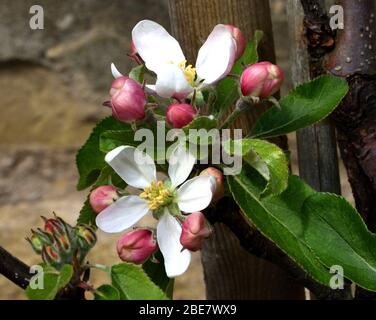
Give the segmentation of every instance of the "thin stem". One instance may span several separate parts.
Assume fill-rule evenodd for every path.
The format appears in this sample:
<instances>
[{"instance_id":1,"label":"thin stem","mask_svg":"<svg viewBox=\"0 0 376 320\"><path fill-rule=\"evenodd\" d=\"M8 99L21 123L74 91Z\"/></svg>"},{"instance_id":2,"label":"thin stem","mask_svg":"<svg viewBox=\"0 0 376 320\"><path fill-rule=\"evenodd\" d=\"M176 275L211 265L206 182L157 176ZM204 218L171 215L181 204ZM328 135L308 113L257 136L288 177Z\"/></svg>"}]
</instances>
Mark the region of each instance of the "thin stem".
<instances>
[{"instance_id":1,"label":"thin stem","mask_svg":"<svg viewBox=\"0 0 376 320\"><path fill-rule=\"evenodd\" d=\"M245 111L250 107L250 103L242 99L239 99L234 110L233 111L227 118L223 123L220 129L225 129L229 128L234 121Z\"/></svg>"},{"instance_id":2,"label":"thin stem","mask_svg":"<svg viewBox=\"0 0 376 320\"><path fill-rule=\"evenodd\" d=\"M107 273L110 273L111 272L111 268L105 265L99 264L89 264L88 266L89 268L93 268L103 271Z\"/></svg>"}]
</instances>

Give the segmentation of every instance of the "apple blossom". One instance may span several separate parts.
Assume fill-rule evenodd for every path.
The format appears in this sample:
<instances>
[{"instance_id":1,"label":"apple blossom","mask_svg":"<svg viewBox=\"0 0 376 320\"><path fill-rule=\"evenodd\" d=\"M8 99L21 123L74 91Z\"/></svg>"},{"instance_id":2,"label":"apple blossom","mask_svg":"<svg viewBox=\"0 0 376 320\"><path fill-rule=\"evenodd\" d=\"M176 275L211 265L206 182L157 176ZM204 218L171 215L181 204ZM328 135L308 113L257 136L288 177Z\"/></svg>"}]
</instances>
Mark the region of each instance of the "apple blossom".
<instances>
[{"instance_id":1,"label":"apple blossom","mask_svg":"<svg viewBox=\"0 0 376 320\"><path fill-rule=\"evenodd\" d=\"M190 263L191 255L188 250L183 250L180 240L182 228L177 218L182 216L180 211L187 213L197 212L204 209L210 204L212 197L212 189L213 178L208 176L199 176L184 182L190 174L196 159L182 145L175 148L169 158L168 180L162 181L157 179L156 167L150 156L133 147L127 146L121 146L108 153L104 159L126 183L130 186L143 190L139 195L124 196L100 213L96 218L96 225L105 232L112 233L120 232L129 228L150 212L158 220L157 229L157 242L164 258L166 274L170 277L176 277L185 272Z\"/></svg>"},{"instance_id":2,"label":"apple blossom","mask_svg":"<svg viewBox=\"0 0 376 320\"><path fill-rule=\"evenodd\" d=\"M174 128L181 128L187 125L193 120L197 113L197 111L195 107L189 104L173 104L168 107L166 115L168 123Z\"/></svg>"},{"instance_id":3,"label":"apple blossom","mask_svg":"<svg viewBox=\"0 0 376 320\"><path fill-rule=\"evenodd\" d=\"M242 95L247 96L258 97L262 99L268 98L279 90L281 86L284 79L283 73L280 67L269 62L260 62L250 66L243 72L240 81Z\"/></svg>"},{"instance_id":4,"label":"apple blossom","mask_svg":"<svg viewBox=\"0 0 376 320\"><path fill-rule=\"evenodd\" d=\"M235 60L238 60L243 54L246 48L246 40L241 30L238 28L232 25L226 25L226 26L230 31L235 41L236 41L237 47L236 55Z\"/></svg>"},{"instance_id":5,"label":"apple blossom","mask_svg":"<svg viewBox=\"0 0 376 320\"><path fill-rule=\"evenodd\" d=\"M115 187L110 185L105 185L107 186L101 186L95 189L90 193L89 200L91 206L94 211L94 212L99 213L109 206L110 205L116 200L118 199L118 196L117 191Z\"/></svg>"},{"instance_id":6,"label":"apple blossom","mask_svg":"<svg viewBox=\"0 0 376 320\"><path fill-rule=\"evenodd\" d=\"M169 98L173 97L179 100L184 99L195 90L199 90L224 78L231 70L234 63L237 51L237 44L229 28L221 24L215 26L213 30L199 51L195 67L187 63L186 59L179 44L162 26L155 22L148 20L142 20L134 28L132 32L132 39L135 47L139 55L145 63L146 67L157 75L157 81L155 85L147 85L148 89L153 91L163 98ZM111 69L115 78L121 76L121 74L112 63Z\"/></svg>"},{"instance_id":7,"label":"apple blossom","mask_svg":"<svg viewBox=\"0 0 376 320\"><path fill-rule=\"evenodd\" d=\"M112 108L113 116L120 121L127 122L145 119L145 114L146 96L144 91L140 84L130 78L125 76L121 76L114 80L111 87L110 92L111 99L110 102L104 105L108 106Z\"/></svg>"},{"instance_id":8,"label":"apple blossom","mask_svg":"<svg viewBox=\"0 0 376 320\"><path fill-rule=\"evenodd\" d=\"M213 197L212 201L215 202L222 198L223 197L225 192L224 183L224 176L222 172L222 171L213 167L209 167L201 172L199 176L211 176L215 179L213 184L212 187Z\"/></svg>"},{"instance_id":9,"label":"apple blossom","mask_svg":"<svg viewBox=\"0 0 376 320\"><path fill-rule=\"evenodd\" d=\"M124 233L117 243L117 252L119 256L122 261L129 262L137 264L141 264L147 260L155 252L158 247L153 235L152 231L145 229L139 229L125 234Z\"/></svg>"},{"instance_id":10,"label":"apple blossom","mask_svg":"<svg viewBox=\"0 0 376 320\"><path fill-rule=\"evenodd\" d=\"M210 228L206 224L204 215L200 212L196 212L191 214L187 217L182 225L182 231L180 239L181 244L184 248L194 252L200 250L202 247L203 241L210 236L211 232Z\"/></svg>"}]
</instances>

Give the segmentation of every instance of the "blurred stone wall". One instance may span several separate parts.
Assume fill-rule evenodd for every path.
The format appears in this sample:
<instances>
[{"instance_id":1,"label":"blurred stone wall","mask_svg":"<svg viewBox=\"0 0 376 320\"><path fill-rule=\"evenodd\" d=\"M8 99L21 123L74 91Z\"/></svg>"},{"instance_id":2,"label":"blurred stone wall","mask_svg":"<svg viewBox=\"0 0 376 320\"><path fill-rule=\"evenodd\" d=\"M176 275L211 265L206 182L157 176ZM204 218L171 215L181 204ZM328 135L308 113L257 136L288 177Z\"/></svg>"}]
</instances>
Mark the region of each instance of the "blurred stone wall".
<instances>
[{"instance_id":1,"label":"blurred stone wall","mask_svg":"<svg viewBox=\"0 0 376 320\"><path fill-rule=\"evenodd\" d=\"M0 106L1 110L0 131L0 244L29 264L38 263L38 258L31 250L23 238L29 234L29 229L40 225L39 215L49 216L53 210L69 222L74 223L88 191L76 192L75 186L77 179L74 156L77 149L85 140L96 121L109 113L108 109L101 106L102 102L108 98L108 89L111 82L110 63L114 61L120 70L129 71L131 61L127 57L131 29L141 19L152 19L169 28L167 0L17 0L0 0ZM287 30L284 0L271 0L277 56L285 71L289 73ZM194 255L194 262L188 272L176 281L176 298L204 299L204 290L199 255ZM99 233L99 243L91 255L91 261L110 264L118 261L113 247L118 236L110 236ZM45 21L44 30L31 30L29 26L29 9L34 3L44 7ZM0 276L0 299L24 299L24 292ZM94 272L95 284L109 280L102 273Z\"/></svg>"},{"instance_id":2,"label":"blurred stone wall","mask_svg":"<svg viewBox=\"0 0 376 320\"><path fill-rule=\"evenodd\" d=\"M40 143L53 146L81 144L89 129L105 112L101 105L106 96L111 81L110 62L115 62L120 70L128 70L131 62L126 55L129 50L130 31L140 18L149 18L169 26L167 4L166 0L105 0L70 0L60 1L44 0L36 2L32 0L0 0L0 72L2 120L0 124L1 143L20 144ZM43 30L32 30L29 25L29 21L32 16L29 12L30 7L37 3L43 7L45 18Z\"/></svg>"}]
</instances>

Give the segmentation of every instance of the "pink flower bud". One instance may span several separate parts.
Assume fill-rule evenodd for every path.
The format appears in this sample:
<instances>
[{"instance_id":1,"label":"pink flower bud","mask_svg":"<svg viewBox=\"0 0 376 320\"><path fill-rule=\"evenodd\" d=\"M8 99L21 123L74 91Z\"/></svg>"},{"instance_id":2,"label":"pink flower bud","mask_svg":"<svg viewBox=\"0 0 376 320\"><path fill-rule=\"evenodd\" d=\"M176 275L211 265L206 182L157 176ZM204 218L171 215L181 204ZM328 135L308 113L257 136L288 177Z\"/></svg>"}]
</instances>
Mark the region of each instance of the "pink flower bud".
<instances>
[{"instance_id":1,"label":"pink flower bud","mask_svg":"<svg viewBox=\"0 0 376 320\"><path fill-rule=\"evenodd\" d=\"M181 244L184 248L194 252L200 250L202 247L204 239L210 237L211 231L206 224L204 215L200 212L196 212L190 214L185 220L182 225L182 231L180 239Z\"/></svg>"},{"instance_id":2,"label":"pink flower bud","mask_svg":"<svg viewBox=\"0 0 376 320\"><path fill-rule=\"evenodd\" d=\"M138 53L138 52L134 44L133 38L130 45L131 51L129 57L135 61L136 63L140 65L143 64L143 60L142 59Z\"/></svg>"},{"instance_id":3,"label":"pink flower bud","mask_svg":"<svg viewBox=\"0 0 376 320\"><path fill-rule=\"evenodd\" d=\"M261 62L250 66L243 73L240 80L241 89L243 96L249 96L258 97L262 99L268 98L279 90L282 84L284 77L283 72L280 67L269 62Z\"/></svg>"},{"instance_id":4,"label":"pink flower bud","mask_svg":"<svg viewBox=\"0 0 376 320\"><path fill-rule=\"evenodd\" d=\"M241 30L238 28L232 25L226 25L226 26L231 33L233 37L236 42L237 48L236 54L236 58L234 59L238 60L243 54L245 50L246 46L246 40Z\"/></svg>"},{"instance_id":5,"label":"pink flower bud","mask_svg":"<svg viewBox=\"0 0 376 320\"><path fill-rule=\"evenodd\" d=\"M197 111L195 107L189 104L173 104L168 107L166 117L167 115L167 120L170 125L174 128L181 128L189 124L193 120L197 113Z\"/></svg>"},{"instance_id":6,"label":"pink flower bud","mask_svg":"<svg viewBox=\"0 0 376 320\"><path fill-rule=\"evenodd\" d=\"M122 261L128 262L136 264L141 264L147 260L155 252L158 247L153 235L152 231L144 229L139 229L128 233L124 234L117 243L117 252L119 256Z\"/></svg>"},{"instance_id":7,"label":"pink flower bud","mask_svg":"<svg viewBox=\"0 0 376 320\"><path fill-rule=\"evenodd\" d=\"M122 76L114 80L111 87L110 92L111 98L110 105L112 109L113 115L117 120L125 122L129 122L143 119L145 115L146 96L144 91L140 84L126 76Z\"/></svg>"},{"instance_id":8,"label":"pink flower bud","mask_svg":"<svg viewBox=\"0 0 376 320\"><path fill-rule=\"evenodd\" d=\"M209 167L201 172L199 176L211 176L215 179L213 179L214 183L212 184L212 188L213 196L212 201L215 202L222 198L223 197L225 192L224 183L224 177L223 173L219 170L213 167Z\"/></svg>"},{"instance_id":9,"label":"pink flower bud","mask_svg":"<svg viewBox=\"0 0 376 320\"><path fill-rule=\"evenodd\" d=\"M99 213L109 206L116 200L118 199L118 195L115 187L111 186L112 185L108 185L106 186L102 186L95 189L91 192L89 199L92 209L97 213Z\"/></svg>"}]
</instances>

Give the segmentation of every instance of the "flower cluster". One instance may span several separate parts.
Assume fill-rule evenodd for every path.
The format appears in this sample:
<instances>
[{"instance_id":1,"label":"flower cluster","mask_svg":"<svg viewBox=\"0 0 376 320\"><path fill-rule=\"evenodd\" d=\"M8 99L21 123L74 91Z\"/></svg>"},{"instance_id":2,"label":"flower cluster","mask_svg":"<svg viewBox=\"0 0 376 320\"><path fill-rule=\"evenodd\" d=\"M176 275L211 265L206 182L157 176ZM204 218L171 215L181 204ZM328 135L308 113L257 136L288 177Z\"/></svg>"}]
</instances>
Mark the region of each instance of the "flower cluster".
<instances>
[{"instance_id":1,"label":"flower cluster","mask_svg":"<svg viewBox=\"0 0 376 320\"><path fill-rule=\"evenodd\" d=\"M180 146L175 149L169 158L168 178L162 180L158 178L155 165L151 157L135 148L127 146L123 146L115 149L106 155L105 160L128 185L140 190L139 195L129 195L121 197L101 211L96 219L97 226L102 230L109 233L121 232L133 226L147 214L151 214L158 221L156 230L140 229L124 234L118 242L117 249L120 258L125 261L139 264L145 262L159 248L163 254L166 272L169 277L175 277L184 273L189 265L191 257L190 251L196 251L201 248L203 239L207 238L210 234L210 230L201 211L208 207L217 191L222 192L223 183L219 184L215 176L207 173L188 179L196 160L184 147ZM95 196L91 198L92 207L98 207ZM113 194L108 194L108 203L114 199ZM98 202L103 203L103 197L97 197ZM91 193L98 194L98 188ZM223 181L223 177L218 180Z\"/></svg>"},{"instance_id":2,"label":"flower cluster","mask_svg":"<svg viewBox=\"0 0 376 320\"><path fill-rule=\"evenodd\" d=\"M94 246L97 240L95 232L92 227L85 225L80 225L73 227L68 224L62 219L56 216L53 218L47 219L43 217L44 223L43 229L31 230L32 234L30 238L26 238L36 253L41 255L43 260L47 264L59 270L64 264L78 264L78 268L85 262L85 258L90 249Z\"/></svg>"},{"instance_id":3,"label":"flower cluster","mask_svg":"<svg viewBox=\"0 0 376 320\"><path fill-rule=\"evenodd\" d=\"M114 117L123 122L139 121L145 118L147 105L147 95L156 95L162 98L173 99L176 101L168 106L166 114L166 120L173 128L181 128L189 124L199 113L194 104L194 98L195 94L216 83L227 76L233 68L234 64L244 53L246 46L245 38L240 29L233 26L220 24L215 27L199 51L195 66L188 64L179 44L163 27L153 21L143 20L136 25L132 32L132 41L130 57L140 64L144 65L156 78L156 84L139 83L120 73L113 63L111 67L112 73L115 79L112 84L110 92L111 100L104 103L111 108ZM261 62L247 68L243 73L240 79L240 88L244 97L250 96L265 99L271 96L279 90L283 80L283 73L279 67L268 62ZM189 103L184 102L187 99Z\"/></svg>"},{"instance_id":4,"label":"flower cluster","mask_svg":"<svg viewBox=\"0 0 376 320\"><path fill-rule=\"evenodd\" d=\"M225 194L223 173L215 168L208 168L187 181L197 160L182 146L177 146L169 158L168 178L164 179L158 178L155 164L149 156L130 146L121 146L108 153L105 158L108 165L130 186L140 190L137 195L120 196L113 186L103 186L93 190L90 196L90 203L93 209L97 213L96 224L102 230L109 233L121 232L133 226L147 214L151 214L157 221L156 230L148 229L136 229L123 235L117 243L117 253L123 261L141 264L152 257L158 248L163 255L166 273L170 277L175 277L184 273L190 262L191 256L190 252L200 250L204 239L210 236L211 230L202 211L212 203L218 201ZM196 100L197 95L203 97L205 90L211 90L215 84L229 75L236 61L242 57L246 49L246 40L240 29L233 26L220 24L215 27L199 51L195 65L188 63L178 42L160 25L148 20L142 20L133 29L130 57L139 64L148 75L147 79L154 78L152 85L143 79L136 80L124 75L112 63L111 68L114 79L110 91L111 100L104 103L111 108L114 117L120 121L130 123L147 119L150 113L164 118L172 128L182 128L191 123L201 112ZM247 67L239 79L239 86L243 100L266 99L278 91L284 78L280 68L268 62L262 62ZM166 106L155 113L155 102L167 100Z\"/></svg>"}]
</instances>

